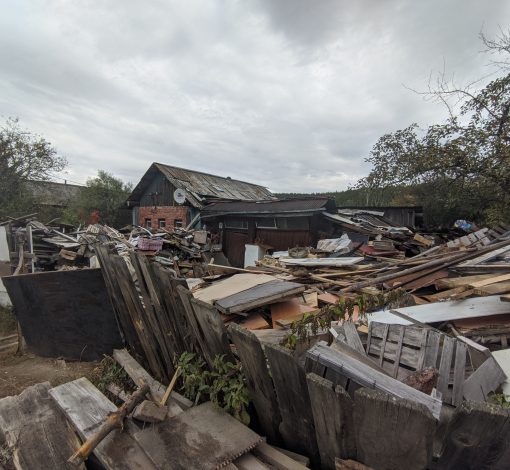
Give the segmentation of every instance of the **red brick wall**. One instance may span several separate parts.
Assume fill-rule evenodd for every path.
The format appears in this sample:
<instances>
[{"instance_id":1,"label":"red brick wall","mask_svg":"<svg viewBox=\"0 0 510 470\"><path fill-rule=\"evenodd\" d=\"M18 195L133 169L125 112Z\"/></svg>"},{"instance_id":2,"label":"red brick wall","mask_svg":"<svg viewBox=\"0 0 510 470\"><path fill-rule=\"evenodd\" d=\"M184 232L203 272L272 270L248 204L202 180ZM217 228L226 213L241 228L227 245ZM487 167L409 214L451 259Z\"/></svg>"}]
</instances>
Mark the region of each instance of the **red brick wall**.
<instances>
[{"instance_id":1,"label":"red brick wall","mask_svg":"<svg viewBox=\"0 0 510 470\"><path fill-rule=\"evenodd\" d=\"M182 221L183 227L186 227L186 215L188 208L187 206L141 206L138 210L139 225L145 227L146 225L146 219L152 219L152 228L159 228L159 219L166 219L166 230L171 231L174 226L174 219L181 219Z\"/></svg>"}]
</instances>

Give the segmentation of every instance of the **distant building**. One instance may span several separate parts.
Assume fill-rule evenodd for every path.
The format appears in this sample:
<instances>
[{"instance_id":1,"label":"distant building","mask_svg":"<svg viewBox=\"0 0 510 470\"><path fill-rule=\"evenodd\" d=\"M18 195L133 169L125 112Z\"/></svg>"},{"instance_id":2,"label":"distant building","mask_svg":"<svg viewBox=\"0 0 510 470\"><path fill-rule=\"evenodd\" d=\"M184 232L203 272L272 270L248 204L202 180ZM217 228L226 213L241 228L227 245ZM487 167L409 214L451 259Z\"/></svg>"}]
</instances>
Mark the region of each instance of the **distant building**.
<instances>
[{"instance_id":1,"label":"distant building","mask_svg":"<svg viewBox=\"0 0 510 470\"><path fill-rule=\"evenodd\" d=\"M128 207L132 208L133 218L133 224L153 228L164 228L170 231L174 228L185 227L190 224L207 204L216 201L241 201L270 200L275 198L268 189L262 186L192 170L185 169L157 163L153 163L134 189L127 201ZM173 194L179 189L185 198L183 202L176 202Z\"/></svg>"},{"instance_id":2,"label":"distant building","mask_svg":"<svg viewBox=\"0 0 510 470\"><path fill-rule=\"evenodd\" d=\"M344 207L338 208L338 213L342 215L347 216L354 220L359 219L360 222L366 222L372 225L380 227L421 227L423 224L423 207L419 206L409 207L398 207L391 206L387 207Z\"/></svg>"},{"instance_id":3,"label":"distant building","mask_svg":"<svg viewBox=\"0 0 510 470\"><path fill-rule=\"evenodd\" d=\"M45 206L59 207L63 208L69 205L70 201L79 197L84 186L72 184L51 182L52 181L28 181L24 184L27 189L37 201L38 204Z\"/></svg>"}]
</instances>

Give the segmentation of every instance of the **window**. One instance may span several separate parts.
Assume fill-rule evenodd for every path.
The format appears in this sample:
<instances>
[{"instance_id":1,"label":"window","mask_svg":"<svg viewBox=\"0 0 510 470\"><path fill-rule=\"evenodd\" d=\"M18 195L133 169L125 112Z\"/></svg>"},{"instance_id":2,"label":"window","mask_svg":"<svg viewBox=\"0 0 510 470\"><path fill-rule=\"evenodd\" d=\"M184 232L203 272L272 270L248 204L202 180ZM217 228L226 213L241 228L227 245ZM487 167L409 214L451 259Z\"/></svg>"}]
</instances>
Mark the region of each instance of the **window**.
<instances>
[{"instance_id":1,"label":"window","mask_svg":"<svg viewBox=\"0 0 510 470\"><path fill-rule=\"evenodd\" d=\"M225 224L227 228L246 229L248 228L248 223L247 221L233 220L226 220Z\"/></svg>"},{"instance_id":2,"label":"window","mask_svg":"<svg viewBox=\"0 0 510 470\"><path fill-rule=\"evenodd\" d=\"M182 228L183 224L182 223L182 219L174 219L174 228Z\"/></svg>"},{"instance_id":3,"label":"window","mask_svg":"<svg viewBox=\"0 0 510 470\"><path fill-rule=\"evenodd\" d=\"M277 227L281 229L297 229L308 230L308 217L284 217L276 219Z\"/></svg>"},{"instance_id":4,"label":"window","mask_svg":"<svg viewBox=\"0 0 510 470\"><path fill-rule=\"evenodd\" d=\"M152 220L150 219L145 219L145 224L147 228L152 228Z\"/></svg>"},{"instance_id":5,"label":"window","mask_svg":"<svg viewBox=\"0 0 510 470\"><path fill-rule=\"evenodd\" d=\"M160 219L158 220L159 224L159 228L164 229L166 228L166 219Z\"/></svg>"},{"instance_id":6,"label":"window","mask_svg":"<svg viewBox=\"0 0 510 470\"><path fill-rule=\"evenodd\" d=\"M261 218L257 220L256 224L257 228L276 228L275 218Z\"/></svg>"}]
</instances>

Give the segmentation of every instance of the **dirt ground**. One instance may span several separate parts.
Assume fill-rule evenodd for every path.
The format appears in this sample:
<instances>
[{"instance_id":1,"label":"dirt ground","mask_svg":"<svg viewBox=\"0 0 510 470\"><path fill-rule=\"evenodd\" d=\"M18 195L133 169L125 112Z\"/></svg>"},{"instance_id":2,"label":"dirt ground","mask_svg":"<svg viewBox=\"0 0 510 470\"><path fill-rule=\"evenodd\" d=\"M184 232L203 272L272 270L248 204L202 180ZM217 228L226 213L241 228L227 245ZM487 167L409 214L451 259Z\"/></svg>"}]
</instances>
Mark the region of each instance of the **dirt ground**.
<instances>
[{"instance_id":1,"label":"dirt ground","mask_svg":"<svg viewBox=\"0 0 510 470\"><path fill-rule=\"evenodd\" d=\"M100 364L96 362L77 362L79 361L68 362L61 360L43 358L28 354L21 357L14 356L17 346L0 351L0 399L9 396L18 395L26 388L35 384L48 381L53 387L76 379L82 377L87 377L91 382L95 383L99 377L100 371Z\"/></svg>"}]
</instances>

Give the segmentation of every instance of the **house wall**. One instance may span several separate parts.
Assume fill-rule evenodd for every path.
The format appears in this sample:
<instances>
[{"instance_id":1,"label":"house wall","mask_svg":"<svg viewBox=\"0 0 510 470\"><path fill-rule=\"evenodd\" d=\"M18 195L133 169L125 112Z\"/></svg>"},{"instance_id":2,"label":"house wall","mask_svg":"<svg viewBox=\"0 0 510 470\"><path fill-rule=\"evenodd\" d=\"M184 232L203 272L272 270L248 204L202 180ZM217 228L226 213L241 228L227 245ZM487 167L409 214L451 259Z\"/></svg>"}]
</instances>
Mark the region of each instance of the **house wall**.
<instances>
[{"instance_id":1,"label":"house wall","mask_svg":"<svg viewBox=\"0 0 510 470\"><path fill-rule=\"evenodd\" d=\"M160 173L154 179L148 187L140 200L140 206L173 206L173 195L176 188L170 183L164 175Z\"/></svg>"},{"instance_id":2,"label":"house wall","mask_svg":"<svg viewBox=\"0 0 510 470\"><path fill-rule=\"evenodd\" d=\"M138 208L138 225L146 227L146 219L151 219L152 223L152 228L159 228L159 219L165 219L166 223L166 230L171 231L174 227L174 219L181 219L183 227L185 227L189 221L187 220L188 206L144 206Z\"/></svg>"}]
</instances>

